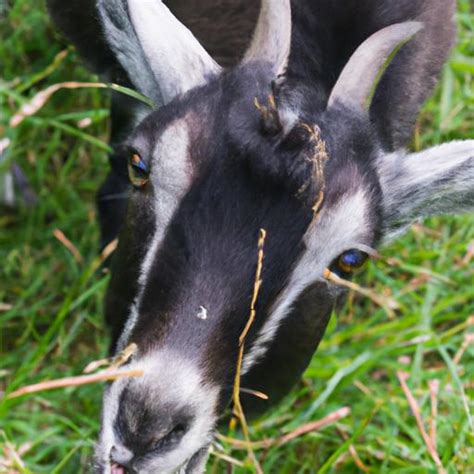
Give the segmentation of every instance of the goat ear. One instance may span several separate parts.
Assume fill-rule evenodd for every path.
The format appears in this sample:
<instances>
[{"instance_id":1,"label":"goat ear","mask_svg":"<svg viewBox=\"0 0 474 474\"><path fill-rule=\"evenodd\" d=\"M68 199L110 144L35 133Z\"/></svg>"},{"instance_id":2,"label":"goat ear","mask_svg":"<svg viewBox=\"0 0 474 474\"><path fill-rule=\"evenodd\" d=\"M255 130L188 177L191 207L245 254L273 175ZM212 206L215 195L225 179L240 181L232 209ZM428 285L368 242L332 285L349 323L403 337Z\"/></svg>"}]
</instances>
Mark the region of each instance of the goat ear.
<instances>
[{"instance_id":1,"label":"goat ear","mask_svg":"<svg viewBox=\"0 0 474 474\"><path fill-rule=\"evenodd\" d=\"M273 72L275 76L283 74L287 66L290 53L292 30L291 5L290 0L262 0L261 9L259 17L252 42L244 57L243 63L255 61L271 62Z\"/></svg>"},{"instance_id":2,"label":"goat ear","mask_svg":"<svg viewBox=\"0 0 474 474\"><path fill-rule=\"evenodd\" d=\"M407 226L419 218L450 213L461 213L474 211L474 140L452 142L417 153L409 154L398 152L382 156L378 161L378 167L383 193L383 233L385 240L389 241L405 230Z\"/></svg>"},{"instance_id":3,"label":"goat ear","mask_svg":"<svg viewBox=\"0 0 474 474\"><path fill-rule=\"evenodd\" d=\"M341 103L351 108L368 111L378 83L383 73L402 46L413 38L422 27L420 22L406 22L389 26L377 32L367 39L354 53L343 70L329 98L328 107L332 107L336 103Z\"/></svg>"},{"instance_id":4,"label":"goat ear","mask_svg":"<svg viewBox=\"0 0 474 474\"><path fill-rule=\"evenodd\" d=\"M98 10L106 39L114 53L136 87L144 94L154 99L158 106L169 102L176 96L206 82L208 78L220 72L220 68L192 34L170 11L161 0L98 0Z\"/></svg>"}]
</instances>

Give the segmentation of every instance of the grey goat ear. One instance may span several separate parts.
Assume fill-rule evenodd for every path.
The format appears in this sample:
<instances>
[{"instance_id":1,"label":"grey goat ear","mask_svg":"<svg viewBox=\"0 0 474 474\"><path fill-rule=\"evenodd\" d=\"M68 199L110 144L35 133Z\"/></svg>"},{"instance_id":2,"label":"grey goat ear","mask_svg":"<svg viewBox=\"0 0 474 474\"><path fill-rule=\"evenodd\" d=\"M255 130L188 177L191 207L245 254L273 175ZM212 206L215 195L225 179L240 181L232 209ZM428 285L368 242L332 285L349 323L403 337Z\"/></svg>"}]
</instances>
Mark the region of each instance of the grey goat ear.
<instances>
[{"instance_id":1,"label":"grey goat ear","mask_svg":"<svg viewBox=\"0 0 474 474\"><path fill-rule=\"evenodd\" d=\"M384 72L403 45L412 39L421 29L423 25L419 22L405 22L386 27L369 37L354 53L343 70L329 98L328 109L336 103L341 103L351 108L368 111L377 86Z\"/></svg>"},{"instance_id":2,"label":"grey goat ear","mask_svg":"<svg viewBox=\"0 0 474 474\"><path fill-rule=\"evenodd\" d=\"M383 193L383 233L385 241L390 241L405 230L409 225L418 219L434 215L449 214L458 214L474 211L474 140L467 140L448 143L418 153L408 154L401 152L397 152L380 157L377 164Z\"/></svg>"},{"instance_id":3,"label":"grey goat ear","mask_svg":"<svg viewBox=\"0 0 474 474\"><path fill-rule=\"evenodd\" d=\"M284 73L287 66L291 47L292 28L291 5L290 0L262 0L260 13L252 42L243 59L243 64L254 61L270 62L273 72L276 77Z\"/></svg>"},{"instance_id":4,"label":"grey goat ear","mask_svg":"<svg viewBox=\"0 0 474 474\"><path fill-rule=\"evenodd\" d=\"M197 86L205 84L208 79L220 72L220 68L192 34L170 11L161 0L98 0L98 11L107 42L137 89L154 100L159 106L169 102L176 96L184 93Z\"/></svg>"}]
</instances>

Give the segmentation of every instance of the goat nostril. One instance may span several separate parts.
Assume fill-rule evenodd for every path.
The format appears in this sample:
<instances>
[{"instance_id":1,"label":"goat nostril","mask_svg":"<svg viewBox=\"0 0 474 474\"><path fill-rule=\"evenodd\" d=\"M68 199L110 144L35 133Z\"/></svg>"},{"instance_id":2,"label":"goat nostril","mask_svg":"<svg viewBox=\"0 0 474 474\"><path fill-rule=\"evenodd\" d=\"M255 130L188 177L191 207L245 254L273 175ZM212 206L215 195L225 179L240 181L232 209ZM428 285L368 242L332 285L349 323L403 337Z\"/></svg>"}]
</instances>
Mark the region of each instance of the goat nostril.
<instances>
[{"instance_id":1,"label":"goat nostril","mask_svg":"<svg viewBox=\"0 0 474 474\"><path fill-rule=\"evenodd\" d=\"M185 433L187 430L187 426L183 423L178 423L169 434L170 435L181 438Z\"/></svg>"},{"instance_id":2,"label":"goat nostril","mask_svg":"<svg viewBox=\"0 0 474 474\"><path fill-rule=\"evenodd\" d=\"M117 447L112 447L110 456L112 464L112 474L121 474L126 472L125 468L129 465L133 458L133 453L129 450L123 446Z\"/></svg>"},{"instance_id":3,"label":"goat nostril","mask_svg":"<svg viewBox=\"0 0 474 474\"><path fill-rule=\"evenodd\" d=\"M159 438L155 438L152 443L150 447L152 451L163 449L165 449L171 445L178 444L184 436L188 430L188 426L184 423L178 423L163 436Z\"/></svg>"}]
</instances>

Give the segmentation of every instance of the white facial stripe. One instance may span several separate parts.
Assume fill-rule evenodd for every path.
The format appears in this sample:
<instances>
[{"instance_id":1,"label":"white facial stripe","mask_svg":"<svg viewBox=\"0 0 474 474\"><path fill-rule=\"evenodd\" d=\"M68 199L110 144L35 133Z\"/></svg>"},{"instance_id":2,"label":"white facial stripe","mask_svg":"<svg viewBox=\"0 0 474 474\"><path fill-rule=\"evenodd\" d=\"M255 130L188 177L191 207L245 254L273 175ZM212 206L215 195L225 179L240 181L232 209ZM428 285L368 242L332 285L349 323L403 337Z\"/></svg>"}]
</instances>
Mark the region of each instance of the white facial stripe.
<instances>
[{"instance_id":1,"label":"white facial stripe","mask_svg":"<svg viewBox=\"0 0 474 474\"><path fill-rule=\"evenodd\" d=\"M152 240L143 262L140 272L138 293L130 311L130 316L118 343L117 352L126 347L130 335L138 319L138 310L154 259L166 233L169 224L181 200L188 190L191 184L192 172L192 164L189 158L190 137L187 123L185 119L180 119L171 124L164 132L156 144L151 165L151 174L150 178L153 185L155 198L153 204L153 210L156 226Z\"/></svg>"},{"instance_id":2,"label":"white facial stripe","mask_svg":"<svg viewBox=\"0 0 474 474\"><path fill-rule=\"evenodd\" d=\"M217 419L216 413L219 391L217 387L207 384L203 379L198 368L190 360L184 359L176 352L163 350L145 358L134 362L127 366L127 370L140 370L145 373L142 377L131 379L121 379L114 382L104 393L101 436L96 451L96 458L108 467L112 447L121 447L114 434L113 427L118 412L120 396L125 387L132 388L139 393L150 393L150 400L160 400L160 405L175 406L177 411L185 407L192 410L195 417L189 430L184 436L177 448L155 459L150 458L145 468L140 470L141 474L174 472L185 463L197 452L208 445L212 440L213 433ZM129 450L133 451L133 446L125 446Z\"/></svg>"},{"instance_id":3,"label":"white facial stripe","mask_svg":"<svg viewBox=\"0 0 474 474\"><path fill-rule=\"evenodd\" d=\"M370 232L368 216L369 198L363 190L359 190L354 194L348 195L339 201L335 207L323 211L318 222L308 232L305 237L306 249L293 271L288 284L282 294L275 303L268 318L259 333L249 352L245 355L243 365L243 373L248 372L252 366L264 356L278 329L285 318L290 312L297 299L306 288L317 281L323 281L323 272L338 255L351 248L357 247L356 242L364 243L368 239Z\"/></svg>"}]
</instances>

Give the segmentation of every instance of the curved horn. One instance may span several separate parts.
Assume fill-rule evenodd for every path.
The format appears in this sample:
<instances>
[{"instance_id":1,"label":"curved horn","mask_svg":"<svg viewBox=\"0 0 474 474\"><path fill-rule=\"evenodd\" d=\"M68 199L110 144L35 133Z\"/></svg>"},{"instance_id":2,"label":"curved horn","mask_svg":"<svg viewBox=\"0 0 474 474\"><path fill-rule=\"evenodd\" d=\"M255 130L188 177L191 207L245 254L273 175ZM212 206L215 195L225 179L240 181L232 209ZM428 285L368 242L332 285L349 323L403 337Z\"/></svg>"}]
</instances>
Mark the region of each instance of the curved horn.
<instances>
[{"instance_id":1,"label":"curved horn","mask_svg":"<svg viewBox=\"0 0 474 474\"><path fill-rule=\"evenodd\" d=\"M337 102L342 103L351 107L365 110L369 109L376 87L384 72L401 47L413 38L423 26L421 22L412 22L395 24L381 30L371 36L356 50L343 70L329 98L328 109Z\"/></svg>"},{"instance_id":2,"label":"curved horn","mask_svg":"<svg viewBox=\"0 0 474 474\"><path fill-rule=\"evenodd\" d=\"M128 0L128 9L132 23L140 44L159 87L165 103L169 102L177 95L186 92L194 87L206 83L208 77L219 73L221 68L205 50L194 36L170 11L161 0ZM140 74L140 70L133 73Z\"/></svg>"},{"instance_id":3,"label":"curved horn","mask_svg":"<svg viewBox=\"0 0 474 474\"><path fill-rule=\"evenodd\" d=\"M262 0L261 9L258 21L252 42L243 59L243 63L254 61L263 61L270 62L276 75L283 73L287 65L290 52L292 31L291 4L290 0Z\"/></svg>"}]
</instances>

